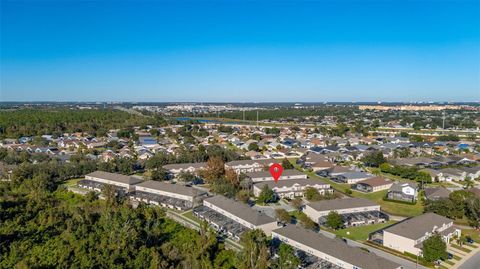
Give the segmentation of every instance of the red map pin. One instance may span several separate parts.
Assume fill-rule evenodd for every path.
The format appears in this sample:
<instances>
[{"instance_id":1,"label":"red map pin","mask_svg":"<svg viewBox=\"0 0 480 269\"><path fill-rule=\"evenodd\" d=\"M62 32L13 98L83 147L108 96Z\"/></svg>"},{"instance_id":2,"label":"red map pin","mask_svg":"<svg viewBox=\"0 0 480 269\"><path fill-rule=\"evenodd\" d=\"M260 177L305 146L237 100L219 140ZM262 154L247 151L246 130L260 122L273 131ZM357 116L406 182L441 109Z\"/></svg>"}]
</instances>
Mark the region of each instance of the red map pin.
<instances>
[{"instance_id":1,"label":"red map pin","mask_svg":"<svg viewBox=\"0 0 480 269\"><path fill-rule=\"evenodd\" d=\"M281 176L283 172L283 168L281 164L275 163L276 164L272 164L269 169L270 173L274 179L275 182L277 182L280 177Z\"/></svg>"}]
</instances>

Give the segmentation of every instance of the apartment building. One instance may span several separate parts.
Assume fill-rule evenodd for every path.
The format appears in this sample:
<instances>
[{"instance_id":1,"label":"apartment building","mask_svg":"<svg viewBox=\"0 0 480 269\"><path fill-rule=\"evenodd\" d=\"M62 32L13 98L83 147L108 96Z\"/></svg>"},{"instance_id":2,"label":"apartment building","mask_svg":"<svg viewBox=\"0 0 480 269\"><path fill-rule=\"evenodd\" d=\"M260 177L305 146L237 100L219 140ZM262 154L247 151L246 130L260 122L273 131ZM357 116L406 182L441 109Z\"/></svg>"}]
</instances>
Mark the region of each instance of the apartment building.
<instances>
[{"instance_id":1,"label":"apartment building","mask_svg":"<svg viewBox=\"0 0 480 269\"><path fill-rule=\"evenodd\" d=\"M134 191L134 186L142 181L142 179L134 176L128 176L120 174L112 173L101 171L96 171L85 175L85 180L81 180L76 184L80 187L96 191L101 191L105 185L112 185L117 193L126 193Z\"/></svg>"},{"instance_id":2,"label":"apartment building","mask_svg":"<svg viewBox=\"0 0 480 269\"><path fill-rule=\"evenodd\" d=\"M258 160L240 160L228 162L225 164L225 168L229 168L234 170L237 173L246 173L264 171L268 170L268 169L272 164L277 163L281 163L281 160L269 159L260 159Z\"/></svg>"},{"instance_id":3,"label":"apartment building","mask_svg":"<svg viewBox=\"0 0 480 269\"><path fill-rule=\"evenodd\" d=\"M388 216L379 210L381 206L370 200L361 198L344 198L345 199L322 200L324 201L313 202L306 205L303 211L308 217L322 225L325 224L327 216L332 210L343 216L344 221L344 226L357 226L382 222L388 220Z\"/></svg>"},{"instance_id":4,"label":"apartment building","mask_svg":"<svg viewBox=\"0 0 480 269\"><path fill-rule=\"evenodd\" d=\"M150 204L152 204L179 210L186 210L193 207L195 204L200 202L200 198L207 193L198 189L177 184L173 184L166 182L153 181L149 180L135 185L135 191L128 196L132 199Z\"/></svg>"},{"instance_id":5,"label":"apartment building","mask_svg":"<svg viewBox=\"0 0 480 269\"><path fill-rule=\"evenodd\" d=\"M261 229L265 234L270 235L272 230L278 228L277 221L263 213L259 212L244 204L222 196L218 195L204 199L203 204L203 208L196 208L194 212L197 212L197 216L204 219L216 228L222 230L224 229L228 231L230 226L235 226L235 223L239 224L248 229ZM211 211L212 211L219 214L212 214Z\"/></svg>"},{"instance_id":6,"label":"apartment building","mask_svg":"<svg viewBox=\"0 0 480 269\"><path fill-rule=\"evenodd\" d=\"M405 220L384 230L383 231L383 246L393 249L400 252L407 252L416 255L421 255L422 247L422 243L431 236L436 233L440 234L443 240L448 244L455 235L460 236L462 231L454 226L453 225L453 220L447 218L433 213L425 213L425 214Z\"/></svg>"},{"instance_id":7,"label":"apartment building","mask_svg":"<svg viewBox=\"0 0 480 269\"><path fill-rule=\"evenodd\" d=\"M270 173L269 171L257 171L259 172L254 172L246 173L246 175L253 183L269 181L274 181L274 179ZM283 171L282 175L279 177L279 181L287 180L300 179L307 179L307 175L304 173L294 169L288 169Z\"/></svg>"},{"instance_id":8,"label":"apartment building","mask_svg":"<svg viewBox=\"0 0 480 269\"><path fill-rule=\"evenodd\" d=\"M198 172L206 167L206 163L204 162L200 162L202 163L190 163L174 164L164 165L163 168L168 171L171 176L175 177L179 175L180 173L185 172L191 173L193 174L197 174Z\"/></svg>"},{"instance_id":9,"label":"apartment building","mask_svg":"<svg viewBox=\"0 0 480 269\"><path fill-rule=\"evenodd\" d=\"M290 245L298 250L302 251L309 255L312 255L322 260L322 264L328 263L328 268L361 269L398 269L402 268L400 265L378 256L373 253L367 252L359 248L349 246L341 240L329 238L321 234L292 225L288 225L284 227L272 231L272 237L275 239Z\"/></svg>"},{"instance_id":10,"label":"apartment building","mask_svg":"<svg viewBox=\"0 0 480 269\"><path fill-rule=\"evenodd\" d=\"M285 198L304 197L304 191L309 187L316 189L319 193L323 195L327 193L333 193L333 189L331 188L330 184L324 182L320 180L316 180L304 178L300 179L283 180L276 182L272 181L258 182L253 185L253 191L255 196L258 197L266 184L270 190L271 188L279 198Z\"/></svg>"}]
</instances>

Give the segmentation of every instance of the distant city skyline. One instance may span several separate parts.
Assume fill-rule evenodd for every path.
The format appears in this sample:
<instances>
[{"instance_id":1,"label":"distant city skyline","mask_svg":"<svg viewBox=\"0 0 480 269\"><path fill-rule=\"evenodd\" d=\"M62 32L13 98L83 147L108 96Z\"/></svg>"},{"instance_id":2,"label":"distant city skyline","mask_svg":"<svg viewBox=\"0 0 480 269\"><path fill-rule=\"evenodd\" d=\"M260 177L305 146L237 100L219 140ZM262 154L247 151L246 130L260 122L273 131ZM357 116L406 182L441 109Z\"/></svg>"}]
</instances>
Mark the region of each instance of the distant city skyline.
<instances>
[{"instance_id":1,"label":"distant city skyline","mask_svg":"<svg viewBox=\"0 0 480 269\"><path fill-rule=\"evenodd\" d=\"M137 102L377 102L480 101L480 1L379 1L264 1L260 2L216 1L0 1L0 101L114 101Z\"/></svg>"}]
</instances>

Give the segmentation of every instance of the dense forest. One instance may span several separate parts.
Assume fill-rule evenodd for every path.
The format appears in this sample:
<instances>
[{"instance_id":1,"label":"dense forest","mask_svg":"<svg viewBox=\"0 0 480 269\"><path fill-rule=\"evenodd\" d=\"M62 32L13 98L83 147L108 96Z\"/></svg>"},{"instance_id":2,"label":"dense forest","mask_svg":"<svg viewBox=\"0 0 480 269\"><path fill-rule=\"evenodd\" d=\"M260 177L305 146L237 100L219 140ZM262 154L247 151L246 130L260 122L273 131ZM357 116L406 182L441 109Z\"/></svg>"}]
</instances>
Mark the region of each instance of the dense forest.
<instances>
[{"instance_id":1,"label":"dense forest","mask_svg":"<svg viewBox=\"0 0 480 269\"><path fill-rule=\"evenodd\" d=\"M323 118L325 116L337 116L341 118L351 118L354 112L358 111L358 107L348 106L322 106L324 107L312 108L286 108L259 110L258 111L259 120L272 120L285 119L289 118L291 119L296 118L300 121L299 117L321 116L319 117ZM238 119L243 119L243 111L236 111L234 112L221 113L221 118ZM257 111L245 111L245 120L253 121L257 119ZM196 115L199 116L212 117L216 117L216 113L211 114Z\"/></svg>"},{"instance_id":2,"label":"dense forest","mask_svg":"<svg viewBox=\"0 0 480 269\"><path fill-rule=\"evenodd\" d=\"M205 227L202 233L187 229L166 218L162 210L158 208L141 206L135 209L123 203L109 199L105 201L97 200L94 195L80 196L61 190L51 192L38 181L34 180L15 187L5 185L1 186L2 197L0 201L0 268L28 268L32 267L43 268L54 267L73 268L197 268L233 268L237 258L235 253L225 249L218 242L214 234Z\"/></svg>"},{"instance_id":3,"label":"dense forest","mask_svg":"<svg viewBox=\"0 0 480 269\"><path fill-rule=\"evenodd\" d=\"M23 136L35 136L47 134L58 135L68 132L84 132L96 136L104 136L109 129L125 128L150 124L160 125L164 123L163 119L159 117L148 117L130 114L122 111L110 109L98 109L86 110L59 108L51 109L22 109L16 110L0 111L0 138L4 137L15 138Z\"/></svg>"},{"instance_id":4,"label":"dense forest","mask_svg":"<svg viewBox=\"0 0 480 269\"><path fill-rule=\"evenodd\" d=\"M270 244L268 238L261 231L256 230L245 233L240 242L244 249L239 252L225 249L215 233L204 223L199 232L188 229L167 218L161 208L142 205L134 209L127 202L116 197L112 191L105 191L106 200L101 200L92 192L83 197L69 192L55 182L48 179L38 170L23 180L15 180L11 182L0 182L0 268L195 268L295 268L299 261L293 254L293 249L286 245L280 245L279 257L273 259L270 252Z\"/></svg>"}]
</instances>

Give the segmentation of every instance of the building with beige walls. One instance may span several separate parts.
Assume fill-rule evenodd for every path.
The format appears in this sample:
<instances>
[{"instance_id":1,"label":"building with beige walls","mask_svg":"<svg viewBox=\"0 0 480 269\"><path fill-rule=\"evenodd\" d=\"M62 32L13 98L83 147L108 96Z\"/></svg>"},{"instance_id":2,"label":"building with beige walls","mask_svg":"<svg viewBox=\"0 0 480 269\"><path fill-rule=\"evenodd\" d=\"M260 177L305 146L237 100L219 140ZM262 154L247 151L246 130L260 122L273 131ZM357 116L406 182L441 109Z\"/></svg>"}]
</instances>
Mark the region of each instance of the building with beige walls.
<instances>
[{"instance_id":1,"label":"building with beige walls","mask_svg":"<svg viewBox=\"0 0 480 269\"><path fill-rule=\"evenodd\" d=\"M427 239L436 233L440 234L443 240L448 244L454 236L461 236L461 231L453 225L453 220L447 218L433 213L425 213L425 214L408 219L383 230L383 246L393 249L400 252L407 252L416 255L421 255L422 243Z\"/></svg>"}]
</instances>

